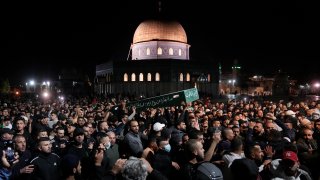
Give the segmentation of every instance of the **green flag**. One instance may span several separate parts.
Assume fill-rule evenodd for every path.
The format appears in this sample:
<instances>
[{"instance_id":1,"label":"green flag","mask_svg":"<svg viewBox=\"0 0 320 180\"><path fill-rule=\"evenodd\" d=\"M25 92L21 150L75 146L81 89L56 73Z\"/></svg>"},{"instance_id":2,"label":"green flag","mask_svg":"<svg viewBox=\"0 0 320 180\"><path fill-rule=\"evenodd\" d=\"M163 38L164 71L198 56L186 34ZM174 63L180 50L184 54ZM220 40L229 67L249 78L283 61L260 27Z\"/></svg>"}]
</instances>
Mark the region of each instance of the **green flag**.
<instances>
[{"instance_id":1,"label":"green flag","mask_svg":"<svg viewBox=\"0 0 320 180\"><path fill-rule=\"evenodd\" d=\"M188 103L199 99L199 97L198 92L196 88L191 88L193 89L189 89L176 92L163 95L145 99L139 101L131 102L127 103L127 107L130 108L133 106L135 106L137 110L142 110L148 108L153 108L164 107L181 105L182 100L183 101Z\"/></svg>"}]
</instances>

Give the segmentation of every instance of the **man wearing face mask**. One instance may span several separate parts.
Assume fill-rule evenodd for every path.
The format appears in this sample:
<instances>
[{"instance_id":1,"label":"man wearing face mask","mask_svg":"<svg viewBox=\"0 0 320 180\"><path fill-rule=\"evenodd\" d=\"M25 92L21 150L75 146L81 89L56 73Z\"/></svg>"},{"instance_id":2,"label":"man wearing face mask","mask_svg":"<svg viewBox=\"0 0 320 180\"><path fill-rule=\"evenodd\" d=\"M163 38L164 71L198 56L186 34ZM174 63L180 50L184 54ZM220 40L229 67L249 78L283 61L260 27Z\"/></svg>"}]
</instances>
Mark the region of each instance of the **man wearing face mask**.
<instances>
[{"instance_id":1,"label":"man wearing face mask","mask_svg":"<svg viewBox=\"0 0 320 180\"><path fill-rule=\"evenodd\" d=\"M173 162L170 156L171 146L168 139L163 137L159 137L157 140L157 144L159 148L157 152L155 153L153 162L152 163L152 167L157 170L159 171L169 179L173 179L170 177L173 177L174 174L178 172L175 172L180 169L179 165L175 162ZM171 168L172 165L175 168Z\"/></svg>"},{"instance_id":2,"label":"man wearing face mask","mask_svg":"<svg viewBox=\"0 0 320 180\"><path fill-rule=\"evenodd\" d=\"M109 157L108 156L108 151L110 150L111 144L110 139L108 135L104 133L102 133L97 137L98 139L98 141L96 149L93 151L96 152L103 152L103 158L101 162L101 165L99 165L100 167L98 168L102 170L100 171L104 171L106 172L113 166ZM93 153L93 154L94 155L96 153Z\"/></svg>"},{"instance_id":3,"label":"man wearing face mask","mask_svg":"<svg viewBox=\"0 0 320 180\"><path fill-rule=\"evenodd\" d=\"M118 144L116 142L116 137L114 132L110 131L107 134L107 135L109 138L109 142L107 146L107 157L110 159L109 168L107 169L111 170L111 169L115 163L120 157L118 148ZM109 146L110 143L110 148Z\"/></svg>"}]
</instances>

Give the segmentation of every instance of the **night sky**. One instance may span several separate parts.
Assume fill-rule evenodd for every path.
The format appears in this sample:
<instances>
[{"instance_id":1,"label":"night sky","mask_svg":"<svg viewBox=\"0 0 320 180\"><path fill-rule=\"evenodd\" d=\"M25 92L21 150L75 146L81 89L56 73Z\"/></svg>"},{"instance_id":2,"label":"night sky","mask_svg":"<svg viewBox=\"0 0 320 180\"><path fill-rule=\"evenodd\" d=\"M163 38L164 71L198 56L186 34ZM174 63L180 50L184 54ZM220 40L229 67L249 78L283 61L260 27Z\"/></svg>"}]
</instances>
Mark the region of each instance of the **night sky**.
<instances>
[{"instance_id":1,"label":"night sky","mask_svg":"<svg viewBox=\"0 0 320 180\"><path fill-rule=\"evenodd\" d=\"M229 71L233 60L237 59L243 70L249 73L260 73L271 74L280 69L290 74L292 78L299 79L314 78L319 77L319 42L320 38L318 24L320 15L315 5L302 1L268 1L264 2L248 1L243 2L235 1L225 1L221 2L168 0L162 2L162 14L158 14L158 2L154 0L138 1L109 1L105 4L52 4L33 4L7 5L1 7L1 21L0 57L2 62L7 60L8 66L0 65L0 78L7 78L11 81L18 81L22 83L31 78L42 80L47 79L56 79L59 71L65 67L81 68L93 77L95 65L111 59L126 60L134 32L137 27L143 20L161 17L179 21L187 33L191 59L199 61L204 59L221 62L225 71Z\"/></svg>"}]
</instances>

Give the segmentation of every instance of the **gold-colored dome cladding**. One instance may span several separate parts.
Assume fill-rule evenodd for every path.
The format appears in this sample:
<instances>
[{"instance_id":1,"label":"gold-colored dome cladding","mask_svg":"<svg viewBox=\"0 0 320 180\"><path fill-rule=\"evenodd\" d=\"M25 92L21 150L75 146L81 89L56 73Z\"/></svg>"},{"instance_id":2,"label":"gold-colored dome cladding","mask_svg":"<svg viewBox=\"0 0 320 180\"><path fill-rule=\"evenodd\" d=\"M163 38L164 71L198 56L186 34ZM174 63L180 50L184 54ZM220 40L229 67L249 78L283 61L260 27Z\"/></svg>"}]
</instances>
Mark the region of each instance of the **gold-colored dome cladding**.
<instances>
[{"instance_id":1,"label":"gold-colored dome cladding","mask_svg":"<svg viewBox=\"0 0 320 180\"><path fill-rule=\"evenodd\" d=\"M137 28L134 34L133 40L133 44L141 42L156 40L176 41L177 42L187 43L187 37L184 29L180 23L176 22L169 22L152 20L148 20L141 23Z\"/></svg>"}]
</instances>

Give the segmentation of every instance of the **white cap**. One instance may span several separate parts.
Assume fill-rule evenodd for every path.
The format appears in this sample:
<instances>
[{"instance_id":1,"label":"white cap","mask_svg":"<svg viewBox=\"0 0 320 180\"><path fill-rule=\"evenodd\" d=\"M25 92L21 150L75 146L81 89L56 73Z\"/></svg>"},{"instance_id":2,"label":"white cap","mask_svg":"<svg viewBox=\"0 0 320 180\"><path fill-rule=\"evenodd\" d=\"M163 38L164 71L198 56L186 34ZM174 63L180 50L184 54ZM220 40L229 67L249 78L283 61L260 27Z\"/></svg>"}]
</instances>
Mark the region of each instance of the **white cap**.
<instances>
[{"instance_id":1,"label":"white cap","mask_svg":"<svg viewBox=\"0 0 320 180\"><path fill-rule=\"evenodd\" d=\"M156 131L161 131L162 129L165 125L166 124L162 124L158 122L156 122L153 126L153 130Z\"/></svg>"},{"instance_id":2,"label":"white cap","mask_svg":"<svg viewBox=\"0 0 320 180\"><path fill-rule=\"evenodd\" d=\"M287 110L285 113L285 115L295 116L293 115L297 114L291 110Z\"/></svg>"}]
</instances>

